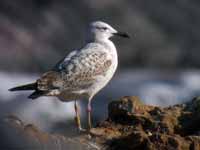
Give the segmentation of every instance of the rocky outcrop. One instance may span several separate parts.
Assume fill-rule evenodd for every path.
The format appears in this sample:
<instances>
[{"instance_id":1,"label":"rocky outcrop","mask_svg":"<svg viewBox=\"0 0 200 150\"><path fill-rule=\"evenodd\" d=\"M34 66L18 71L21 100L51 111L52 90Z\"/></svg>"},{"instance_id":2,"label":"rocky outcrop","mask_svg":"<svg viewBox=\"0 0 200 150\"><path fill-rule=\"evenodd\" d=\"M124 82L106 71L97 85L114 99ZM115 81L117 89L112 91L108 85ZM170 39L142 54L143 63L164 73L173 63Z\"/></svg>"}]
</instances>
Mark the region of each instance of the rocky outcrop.
<instances>
[{"instance_id":1,"label":"rocky outcrop","mask_svg":"<svg viewBox=\"0 0 200 150\"><path fill-rule=\"evenodd\" d=\"M63 135L57 135L45 133L41 131L32 125L24 125L24 123L15 117L9 117L0 125L7 129L6 136L10 136L9 143L15 143L11 145L21 147L22 145L27 148L31 147L35 147L38 149L48 149L53 147L55 149L105 149L118 150L122 149L131 150L139 150L143 149L152 150L172 150L200 150L200 98L198 97L187 103L163 108L155 106L144 105L138 97L132 96L134 97L124 97L119 100L110 103L108 109L108 116L107 120L101 122L94 128L90 130L90 135L85 133L75 138L68 138Z\"/></svg>"},{"instance_id":2,"label":"rocky outcrop","mask_svg":"<svg viewBox=\"0 0 200 150\"><path fill-rule=\"evenodd\" d=\"M2 120L0 124L0 149L11 150L21 149L26 150L32 149L37 150L91 150L96 149L95 145L90 144L90 142L85 140L89 139L90 138L86 135L80 135L80 137L76 138L72 138L66 137L63 135L61 135L46 133L42 131L35 126L31 124L29 124L25 125L20 119L15 116L11 115Z\"/></svg>"},{"instance_id":3,"label":"rocky outcrop","mask_svg":"<svg viewBox=\"0 0 200 150\"><path fill-rule=\"evenodd\" d=\"M199 150L200 148L200 98L194 98L191 102L184 104L177 105L164 108L159 107L155 106L144 105L138 97L123 97L118 101L114 101L109 104L109 116L107 120L99 124L99 126L94 130L105 129L100 136L108 140L109 135L111 134L113 138L109 141L109 149L148 149L153 150L158 149L167 150L171 149L190 150L192 149ZM109 127L109 134L107 131Z\"/></svg>"}]
</instances>

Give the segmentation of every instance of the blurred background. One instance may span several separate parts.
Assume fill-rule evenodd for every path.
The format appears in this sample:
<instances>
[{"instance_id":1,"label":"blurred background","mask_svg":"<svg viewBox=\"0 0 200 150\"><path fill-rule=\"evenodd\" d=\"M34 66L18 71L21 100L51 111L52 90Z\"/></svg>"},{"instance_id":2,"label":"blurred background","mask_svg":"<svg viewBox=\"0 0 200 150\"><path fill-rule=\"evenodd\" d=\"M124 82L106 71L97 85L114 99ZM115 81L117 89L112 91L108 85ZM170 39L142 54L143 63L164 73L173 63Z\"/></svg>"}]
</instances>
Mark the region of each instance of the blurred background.
<instances>
[{"instance_id":1,"label":"blurred background","mask_svg":"<svg viewBox=\"0 0 200 150\"><path fill-rule=\"evenodd\" d=\"M94 117L97 121L106 117L107 111L107 106L110 101L126 95L138 95L145 103L155 105L166 106L191 100L195 96L199 95L200 89L200 73L199 69L200 63L200 1L190 0L156 0L152 1L146 0L85 0L80 1L70 0L28 0L21 0L15 1L1 0L0 3L0 106L0 116L8 115L12 113L16 114L26 121L37 125L44 130L54 131L62 128L67 128L67 124L73 121L74 114L73 103L63 103L56 100L56 98L43 98L33 101L27 99L28 92L11 93L6 90L12 87L21 84L32 82L37 79L43 72L47 71L65 55L72 50L80 47L85 43L86 29L88 24L92 21L97 20L101 20L110 24L118 30L128 32L132 38L130 40L115 38L113 39L118 50L119 58L119 67L117 73L107 87L98 94L93 102ZM85 102L83 102L83 111L84 111Z\"/></svg>"}]
</instances>

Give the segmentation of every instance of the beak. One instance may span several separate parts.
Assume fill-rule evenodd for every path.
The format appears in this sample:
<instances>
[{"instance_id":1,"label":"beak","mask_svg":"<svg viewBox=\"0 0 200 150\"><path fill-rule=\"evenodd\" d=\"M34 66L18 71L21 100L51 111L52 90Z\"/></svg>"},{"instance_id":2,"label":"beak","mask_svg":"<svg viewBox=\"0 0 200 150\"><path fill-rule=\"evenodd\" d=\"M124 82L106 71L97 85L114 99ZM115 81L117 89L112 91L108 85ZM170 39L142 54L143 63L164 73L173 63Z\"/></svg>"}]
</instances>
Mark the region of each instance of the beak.
<instances>
[{"instance_id":1,"label":"beak","mask_svg":"<svg viewBox=\"0 0 200 150\"><path fill-rule=\"evenodd\" d=\"M119 32L119 31L113 34L115 35L126 38L130 38L130 37L127 33L123 32Z\"/></svg>"}]
</instances>

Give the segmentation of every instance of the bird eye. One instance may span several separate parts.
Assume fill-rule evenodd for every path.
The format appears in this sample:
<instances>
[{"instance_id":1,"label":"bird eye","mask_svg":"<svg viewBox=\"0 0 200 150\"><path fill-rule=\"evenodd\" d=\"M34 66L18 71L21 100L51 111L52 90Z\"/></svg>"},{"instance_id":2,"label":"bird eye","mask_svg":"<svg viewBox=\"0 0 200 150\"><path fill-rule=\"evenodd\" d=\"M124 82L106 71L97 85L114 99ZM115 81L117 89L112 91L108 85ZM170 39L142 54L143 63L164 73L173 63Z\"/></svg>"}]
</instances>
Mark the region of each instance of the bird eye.
<instances>
[{"instance_id":1,"label":"bird eye","mask_svg":"<svg viewBox=\"0 0 200 150\"><path fill-rule=\"evenodd\" d=\"M102 31L105 31L109 28L105 27L95 27L98 29Z\"/></svg>"}]
</instances>

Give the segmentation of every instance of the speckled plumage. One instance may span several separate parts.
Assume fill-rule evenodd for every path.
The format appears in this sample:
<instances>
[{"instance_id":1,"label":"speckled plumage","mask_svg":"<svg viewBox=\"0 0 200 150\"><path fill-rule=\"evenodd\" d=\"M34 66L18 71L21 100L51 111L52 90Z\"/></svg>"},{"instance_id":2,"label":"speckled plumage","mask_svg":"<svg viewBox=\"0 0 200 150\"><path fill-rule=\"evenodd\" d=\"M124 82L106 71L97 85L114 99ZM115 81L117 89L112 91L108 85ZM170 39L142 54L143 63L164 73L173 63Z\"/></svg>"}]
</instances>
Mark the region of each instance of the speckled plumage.
<instances>
[{"instance_id":1,"label":"speckled plumage","mask_svg":"<svg viewBox=\"0 0 200 150\"><path fill-rule=\"evenodd\" d=\"M109 38L115 35L118 35L124 37L128 37L128 35L124 33L117 31L109 25L101 21L91 22L88 34L88 43L82 48L78 50L74 50L58 62L50 71L45 73L34 83L12 88L10 91L27 90L35 90L28 98L35 99L41 96L54 96L58 97L62 101L66 101L75 100L76 121L79 129L81 129L80 117L78 112L78 107L76 103L76 100L81 99L88 99L88 105L87 109L88 113L88 124L91 129L91 101L94 95L98 93L112 78L117 68L118 62L117 52L114 44Z\"/></svg>"},{"instance_id":2,"label":"speckled plumage","mask_svg":"<svg viewBox=\"0 0 200 150\"><path fill-rule=\"evenodd\" d=\"M83 98L87 97L94 96L99 89L101 85L105 86L100 83L99 79L101 79L101 82L108 82L106 78L111 78L109 73L109 69L113 70L112 73L113 74L117 66L117 61L116 53L113 53L108 50L108 45L99 43L88 43L85 47L79 50L72 51L69 55L64 58L50 71L44 74L41 78L37 80L38 89L42 91L49 91L44 95L52 96L56 96L64 101ZM94 88L94 84L98 84L96 83L100 84L98 89ZM115 58L115 60L112 59Z\"/></svg>"}]
</instances>

